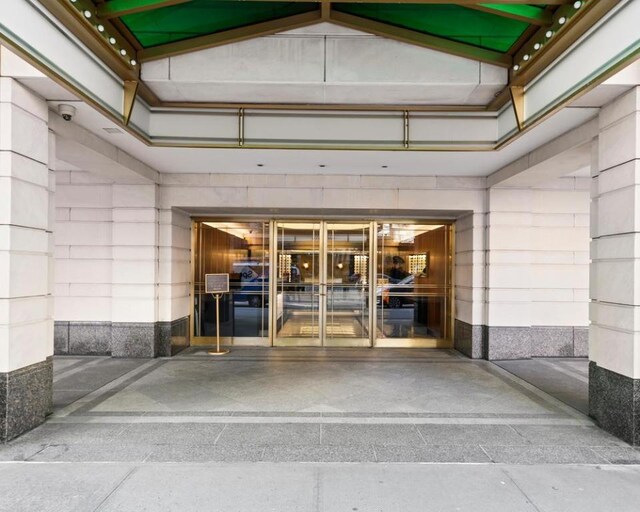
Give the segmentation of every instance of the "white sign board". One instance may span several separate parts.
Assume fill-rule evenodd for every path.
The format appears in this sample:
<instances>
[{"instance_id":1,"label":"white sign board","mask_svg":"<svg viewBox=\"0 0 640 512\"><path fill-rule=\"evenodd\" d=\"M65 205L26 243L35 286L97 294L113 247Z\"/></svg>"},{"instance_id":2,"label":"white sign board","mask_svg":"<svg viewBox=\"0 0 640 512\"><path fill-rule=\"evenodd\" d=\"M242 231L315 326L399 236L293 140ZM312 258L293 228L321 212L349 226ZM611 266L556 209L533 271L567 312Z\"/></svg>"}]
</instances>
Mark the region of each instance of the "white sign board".
<instances>
[{"instance_id":1,"label":"white sign board","mask_svg":"<svg viewBox=\"0 0 640 512\"><path fill-rule=\"evenodd\" d=\"M229 293L229 273L222 274L221 272L217 274L205 274L205 293L210 293L214 294L223 293Z\"/></svg>"}]
</instances>

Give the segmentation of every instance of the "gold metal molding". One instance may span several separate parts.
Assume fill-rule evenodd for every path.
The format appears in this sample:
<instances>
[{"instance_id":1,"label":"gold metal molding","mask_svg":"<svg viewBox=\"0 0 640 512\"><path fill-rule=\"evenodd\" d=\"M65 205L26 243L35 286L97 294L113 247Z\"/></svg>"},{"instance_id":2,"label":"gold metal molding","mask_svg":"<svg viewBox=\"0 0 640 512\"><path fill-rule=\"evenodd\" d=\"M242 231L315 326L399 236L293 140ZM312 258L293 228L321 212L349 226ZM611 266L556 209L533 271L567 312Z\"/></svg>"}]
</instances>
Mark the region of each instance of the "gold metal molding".
<instances>
[{"instance_id":1,"label":"gold metal molding","mask_svg":"<svg viewBox=\"0 0 640 512\"><path fill-rule=\"evenodd\" d=\"M523 86L510 86L509 91L519 131L523 130L525 126L525 94Z\"/></svg>"},{"instance_id":2,"label":"gold metal molding","mask_svg":"<svg viewBox=\"0 0 640 512\"><path fill-rule=\"evenodd\" d=\"M127 80L124 82L123 101L123 124L128 127L131 116L135 102L136 97L139 86L139 82L136 80Z\"/></svg>"}]
</instances>

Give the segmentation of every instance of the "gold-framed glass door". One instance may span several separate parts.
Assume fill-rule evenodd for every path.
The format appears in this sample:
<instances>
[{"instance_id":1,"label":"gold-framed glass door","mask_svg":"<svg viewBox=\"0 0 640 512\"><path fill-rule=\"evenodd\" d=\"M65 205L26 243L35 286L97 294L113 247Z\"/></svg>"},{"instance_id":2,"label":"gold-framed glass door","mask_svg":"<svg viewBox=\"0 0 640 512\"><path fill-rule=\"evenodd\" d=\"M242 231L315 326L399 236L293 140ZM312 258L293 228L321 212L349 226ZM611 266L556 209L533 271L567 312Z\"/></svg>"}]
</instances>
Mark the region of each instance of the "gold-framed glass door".
<instances>
[{"instance_id":1,"label":"gold-framed glass door","mask_svg":"<svg viewBox=\"0 0 640 512\"><path fill-rule=\"evenodd\" d=\"M371 347L371 320L369 310L370 298L371 236L372 222L325 222L325 233L326 269L323 286L326 291L326 309L323 346L356 347Z\"/></svg>"},{"instance_id":2,"label":"gold-framed glass door","mask_svg":"<svg viewBox=\"0 0 640 512\"><path fill-rule=\"evenodd\" d=\"M321 276L324 260L322 250L322 222L275 222L274 227L275 265L272 315L274 328L273 346L321 346L323 336L321 319L324 311L324 302L321 296Z\"/></svg>"},{"instance_id":3,"label":"gold-framed glass door","mask_svg":"<svg viewBox=\"0 0 640 512\"><path fill-rule=\"evenodd\" d=\"M375 288L376 316L375 320L376 332L374 347L387 347L451 348L453 335L452 266L452 225L441 224L388 222L376 224L376 284Z\"/></svg>"},{"instance_id":4,"label":"gold-framed glass door","mask_svg":"<svg viewBox=\"0 0 640 512\"><path fill-rule=\"evenodd\" d=\"M227 345L270 345L269 332L269 299L270 243L269 221L194 221L193 226L194 246L193 269L193 329L192 345L211 345L216 343L216 325L219 324L221 341ZM216 322L215 300L211 294L206 294L204 288L205 275L211 273L229 273L230 292L221 296L219 312L219 323Z\"/></svg>"}]
</instances>

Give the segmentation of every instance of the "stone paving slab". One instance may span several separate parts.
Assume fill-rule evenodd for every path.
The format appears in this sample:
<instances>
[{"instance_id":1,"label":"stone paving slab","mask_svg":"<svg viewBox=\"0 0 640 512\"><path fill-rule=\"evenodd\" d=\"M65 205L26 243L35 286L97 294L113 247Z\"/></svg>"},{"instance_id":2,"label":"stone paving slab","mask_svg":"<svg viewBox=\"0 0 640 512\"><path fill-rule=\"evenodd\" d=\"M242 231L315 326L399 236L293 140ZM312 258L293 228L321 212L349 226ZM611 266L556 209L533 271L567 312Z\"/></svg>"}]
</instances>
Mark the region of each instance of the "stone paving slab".
<instances>
[{"instance_id":1,"label":"stone paving slab","mask_svg":"<svg viewBox=\"0 0 640 512\"><path fill-rule=\"evenodd\" d=\"M28 464L0 463L0 509L14 512L49 511L134 511L245 512L266 511L289 512L410 512L441 511L506 512L636 512L640 497L640 467L563 465L525 466L473 464L467 465L452 464L282 463L216 463L194 464L157 463L144 465L125 463L106 464L54 463Z\"/></svg>"}]
</instances>

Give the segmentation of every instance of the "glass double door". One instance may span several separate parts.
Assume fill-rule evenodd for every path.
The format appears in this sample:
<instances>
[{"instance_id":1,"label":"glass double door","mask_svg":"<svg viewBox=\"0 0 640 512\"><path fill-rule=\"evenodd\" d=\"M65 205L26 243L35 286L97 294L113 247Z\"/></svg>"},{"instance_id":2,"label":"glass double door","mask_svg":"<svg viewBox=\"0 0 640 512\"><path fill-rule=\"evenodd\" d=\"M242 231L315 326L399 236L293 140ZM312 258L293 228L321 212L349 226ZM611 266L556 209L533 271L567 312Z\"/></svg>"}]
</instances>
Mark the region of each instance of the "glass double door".
<instances>
[{"instance_id":1,"label":"glass double door","mask_svg":"<svg viewBox=\"0 0 640 512\"><path fill-rule=\"evenodd\" d=\"M272 324L274 328L274 346L322 346L367 347L372 343L372 320L369 307L371 272L373 222L331 222L317 221L313 222L276 222L273 241L275 262L271 279L277 285L272 287Z\"/></svg>"}]
</instances>

